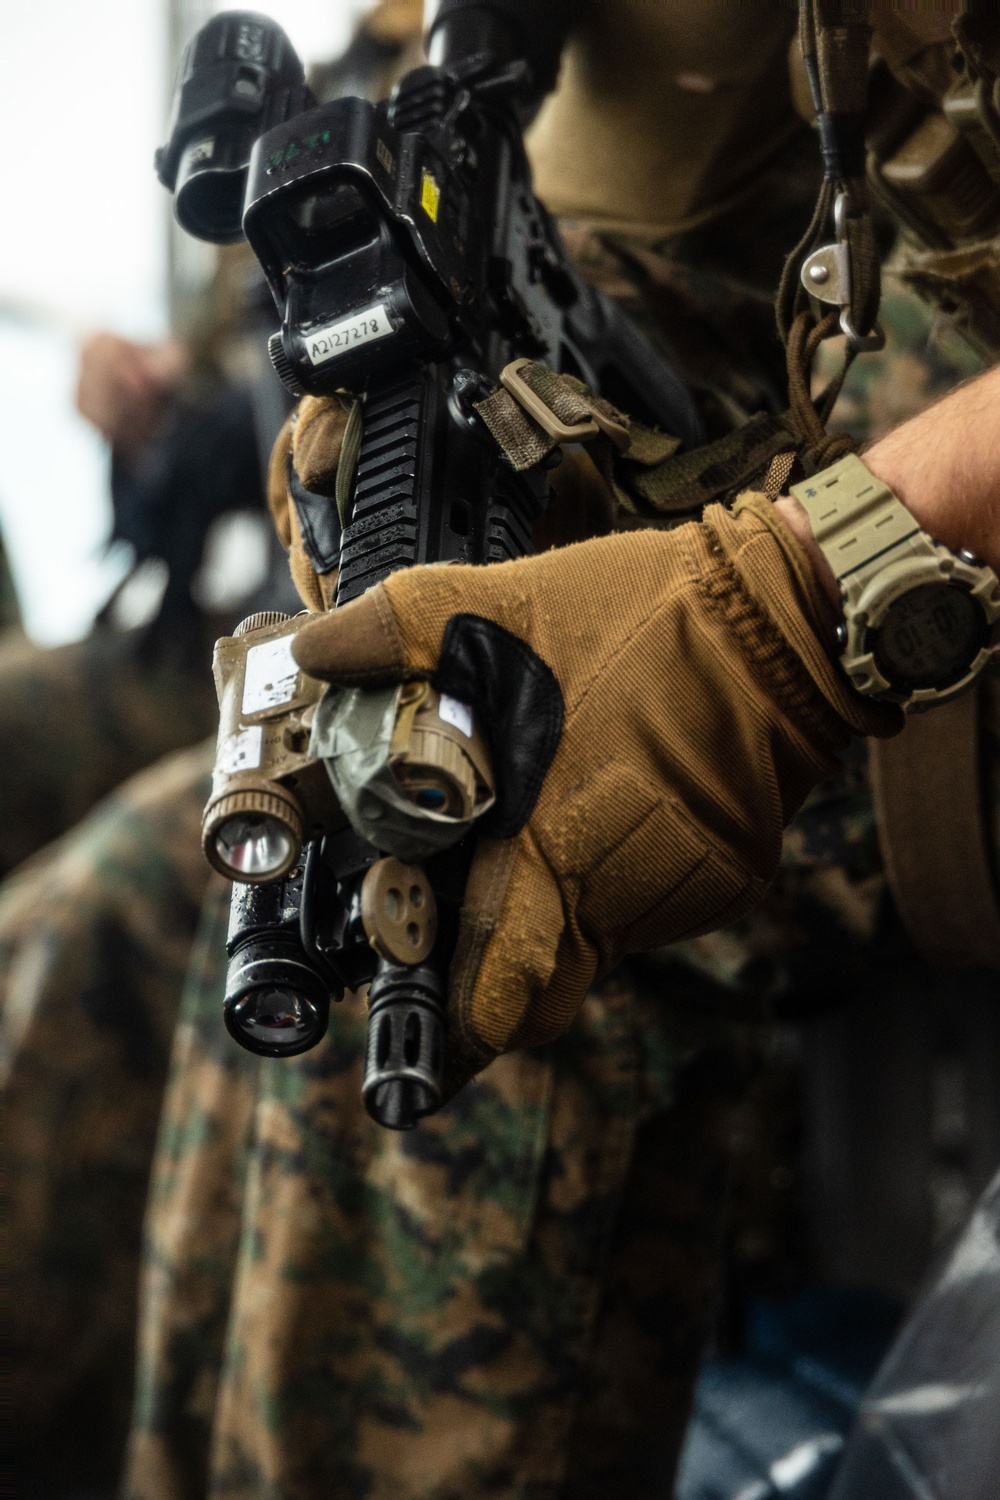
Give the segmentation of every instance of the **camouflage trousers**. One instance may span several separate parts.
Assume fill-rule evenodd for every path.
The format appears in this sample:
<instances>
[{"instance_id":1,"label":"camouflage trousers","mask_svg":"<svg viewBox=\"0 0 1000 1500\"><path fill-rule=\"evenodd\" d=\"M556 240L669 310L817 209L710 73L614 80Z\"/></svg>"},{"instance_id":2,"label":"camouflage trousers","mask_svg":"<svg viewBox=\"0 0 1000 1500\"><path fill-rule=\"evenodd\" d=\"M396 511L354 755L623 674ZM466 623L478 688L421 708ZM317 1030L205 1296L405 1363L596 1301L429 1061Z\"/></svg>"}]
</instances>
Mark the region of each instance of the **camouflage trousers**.
<instances>
[{"instance_id":1,"label":"camouflage trousers","mask_svg":"<svg viewBox=\"0 0 1000 1500\"><path fill-rule=\"evenodd\" d=\"M702 1343L729 1174L730 1145L753 1045L735 1046L725 1024L676 1008L622 972L593 997L571 1035L545 1052L505 1058L417 1135L399 1138L372 1126L359 1103L363 1018L356 1002L338 1009L325 1046L293 1065L262 1064L228 1039L218 1016L228 887L211 886L193 956L190 950L208 877L196 837L212 753L208 746L171 758L129 782L74 831L7 880L0 901L4 1105L7 1110L16 1429L22 1438L19 1494L43 1497L110 1492L120 1460L131 1390L140 1226L167 1063L185 971L189 977L162 1124L150 1211L138 1395L127 1486L138 1495L273 1494L372 1492L369 1467L397 1494L598 1494L608 1472L635 1474L634 1494L660 1493L679 1447ZM267 1329L259 1322L261 1298L275 1314Z\"/></svg>"},{"instance_id":2,"label":"camouflage trousers","mask_svg":"<svg viewBox=\"0 0 1000 1500\"><path fill-rule=\"evenodd\" d=\"M141 1302L136 1405L124 1486L126 1500L477 1500L594 1500L615 1491L634 1500L668 1496L707 1335L723 1240L737 1224L742 1261L767 1259L787 1238L788 1207L773 1190L774 1070L760 1067L775 997L806 993L819 1009L837 1001L879 961L885 889L860 745L838 781L818 790L788 834L783 870L766 905L736 927L625 965L589 998L569 1033L547 1048L505 1056L413 1134L397 1136L372 1124L360 1103L365 1014L350 998L334 1011L325 1043L299 1060L263 1061L239 1050L220 1025L227 889L212 886L182 1005L151 1188Z\"/></svg>"},{"instance_id":3,"label":"camouflage trousers","mask_svg":"<svg viewBox=\"0 0 1000 1500\"><path fill-rule=\"evenodd\" d=\"M292 1061L259 1060L237 1048L219 1025L227 892L218 890L208 905L178 1030L151 1192L142 1306L136 1416L123 1490L130 1500L193 1500L201 1496L421 1500L606 1496L612 1484L633 1497L667 1494L703 1344L727 1182L728 1150L753 1048L736 1049L728 1032L710 1047L704 1016L690 1021L621 971L588 999L581 1018L558 1044L503 1058L413 1134L397 1135L373 1125L360 1102L365 1014L351 997L334 1011L327 1040L315 1051Z\"/></svg>"},{"instance_id":4,"label":"camouflage trousers","mask_svg":"<svg viewBox=\"0 0 1000 1500\"><path fill-rule=\"evenodd\" d=\"M137 1399L126 1489L133 1496L393 1494L598 1496L612 1483L634 1497L667 1493L701 1350L738 1149L760 1118L744 1090L758 1059L759 1028L732 1026L724 1001L754 968L770 989L802 956L831 858L856 862L874 838L859 777L837 796L829 791L789 844L790 886L761 916L664 961L635 961L590 998L577 1025L552 1048L502 1059L437 1117L404 1138L378 1130L359 1106L363 1018L356 1002L336 1009L327 1042L303 1060L262 1063L232 1044L219 1022L227 888L210 887L176 1036L148 1218ZM169 1039L206 874L196 842L210 753L206 747L145 773L7 884L0 906L15 1285L18 1422L34 1460L22 1492L50 1497L107 1481L116 1468L129 1387L139 1224ZM871 914L880 878L845 879L849 905ZM857 951L834 920L831 949Z\"/></svg>"},{"instance_id":5,"label":"camouflage trousers","mask_svg":"<svg viewBox=\"0 0 1000 1500\"><path fill-rule=\"evenodd\" d=\"M126 784L73 831L7 879L0 895L0 1076L5 1114L14 1429L23 1444L18 1495L88 1494L114 1485L130 1416L139 1246L150 1163L181 989L208 875L198 844L199 814L207 793L212 754L208 747L179 754Z\"/></svg>"}]
</instances>

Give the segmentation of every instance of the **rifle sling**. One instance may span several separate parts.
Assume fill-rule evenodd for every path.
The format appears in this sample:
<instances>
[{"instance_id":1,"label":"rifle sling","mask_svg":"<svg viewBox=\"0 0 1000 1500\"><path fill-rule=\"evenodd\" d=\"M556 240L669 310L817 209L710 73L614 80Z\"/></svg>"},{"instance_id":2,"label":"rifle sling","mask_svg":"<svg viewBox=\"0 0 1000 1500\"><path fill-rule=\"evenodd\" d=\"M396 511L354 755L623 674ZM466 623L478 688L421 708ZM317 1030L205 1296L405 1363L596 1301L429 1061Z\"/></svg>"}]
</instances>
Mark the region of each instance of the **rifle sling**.
<instances>
[{"instance_id":1,"label":"rifle sling","mask_svg":"<svg viewBox=\"0 0 1000 1500\"><path fill-rule=\"evenodd\" d=\"M869 743L869 767L879 838L888 880L902 923L919 950L936 961L1000 966L1000 916L983 813L979 760L979 724L987 685L981 680L976 689L930 712L910 717L901 736Z\"/></svg>"}]
</instances>

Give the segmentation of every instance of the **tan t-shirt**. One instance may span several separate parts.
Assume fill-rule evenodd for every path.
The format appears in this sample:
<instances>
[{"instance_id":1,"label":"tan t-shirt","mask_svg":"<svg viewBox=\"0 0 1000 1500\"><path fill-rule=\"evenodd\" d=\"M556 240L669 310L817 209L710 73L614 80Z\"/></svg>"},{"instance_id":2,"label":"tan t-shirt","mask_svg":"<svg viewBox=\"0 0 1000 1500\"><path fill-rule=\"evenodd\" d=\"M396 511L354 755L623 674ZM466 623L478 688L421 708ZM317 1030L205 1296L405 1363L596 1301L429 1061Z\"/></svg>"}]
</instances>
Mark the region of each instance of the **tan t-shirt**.
<instances>
[{"instance_id":1,"label":"tan t-shirt","mask_svg":"<svg viewBox=\"0 0 1000 1500\"><path fill-rule=\"evenodd\" d=\"M581 0L579 24L568 42L556 92L545 102L528 138L538 194L558 216L653 242L711 219L749 189L758 170L796 128L788 74L788 48L796 29L796 5L786 0Z\"/></svg>"}]
</instances>

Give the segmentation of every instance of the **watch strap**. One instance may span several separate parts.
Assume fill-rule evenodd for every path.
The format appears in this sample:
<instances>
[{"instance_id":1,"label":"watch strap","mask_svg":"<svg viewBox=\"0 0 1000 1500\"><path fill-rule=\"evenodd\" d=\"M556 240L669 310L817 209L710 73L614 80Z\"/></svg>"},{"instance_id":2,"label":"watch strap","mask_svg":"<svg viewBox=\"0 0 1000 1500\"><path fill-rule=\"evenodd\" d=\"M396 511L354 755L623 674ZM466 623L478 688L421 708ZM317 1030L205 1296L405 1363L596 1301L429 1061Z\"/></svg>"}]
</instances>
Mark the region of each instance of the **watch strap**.
<instances>
[{"instance_id":1,"label":"watch strap","mask_svg":"<svg viewBox=\"0 0 1000 1500\"><path fill-rule=\"evenodd\" d=\"M808 480L792 486L790 492L804 507L814 536L847 601L857 598L873 574L885 567L886 555L906 543L909 555L925 550L929 557L936 555L937 545L923 530L887 484L875 477L858 456L852 453Z\"/></svg>"},{"instance_id":2,"label":"watch strap","mask_svg":"<svg viewBox=\"0 0 1000 1500\"><path fill-rule=\"evenodd\" d=\"M1000 582L991 569L964 552L954 552L925 532L887 484L875 477L857 455L850 455L790 490L804 508L815 539L838 581L844 617L837 631L842 645L840 664L860 694L892 700L909 712L947 701L969 688L992 655L1000 651ZM979 609L985 629L969 641L970 659L964 671L953 661L941 682L893 680L893 671L880 651L881 629L902 600L923 590L930 610L935 596L926 594L928 586L958 589Z\"/></svg>"}]
</instances>

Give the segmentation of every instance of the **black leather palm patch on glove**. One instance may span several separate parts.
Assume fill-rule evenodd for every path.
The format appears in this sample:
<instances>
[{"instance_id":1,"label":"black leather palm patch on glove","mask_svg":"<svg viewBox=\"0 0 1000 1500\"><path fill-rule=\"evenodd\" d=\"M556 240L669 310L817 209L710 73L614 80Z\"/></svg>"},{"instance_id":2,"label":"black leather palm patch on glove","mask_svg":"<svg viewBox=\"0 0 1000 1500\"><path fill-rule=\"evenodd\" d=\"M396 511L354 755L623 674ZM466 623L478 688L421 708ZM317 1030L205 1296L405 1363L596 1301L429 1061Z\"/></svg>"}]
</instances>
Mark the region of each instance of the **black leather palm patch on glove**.
<instances>
[{"instance_id":1,"label":"black leather palm patch on glove","mask_svg":"<svg viewBox=\"0 0 1000 1500\"><path fill-rule=\"evenodd\" d=\"M445 629L439 663L432 682L439 691L469 704L490 746L496 778L496 803L479 825L483 833L496 838L512 838L528 821L559 743L564 719L563 694L552 670L524 641L493 621L470 613L453 616Z\"/></svg>"}]
</instances>

